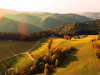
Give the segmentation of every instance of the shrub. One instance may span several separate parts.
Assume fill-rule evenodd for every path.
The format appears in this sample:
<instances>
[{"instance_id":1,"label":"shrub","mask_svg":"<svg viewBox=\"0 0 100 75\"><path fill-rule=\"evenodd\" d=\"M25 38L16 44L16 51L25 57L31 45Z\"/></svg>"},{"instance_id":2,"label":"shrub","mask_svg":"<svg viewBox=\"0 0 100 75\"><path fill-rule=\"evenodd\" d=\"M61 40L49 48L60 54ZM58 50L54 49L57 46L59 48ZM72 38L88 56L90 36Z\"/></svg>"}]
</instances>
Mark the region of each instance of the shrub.
<instances>
[{"instance_id":1,"label":"shrub","mask_svg":"<svg viewBox=\"0 0 100 75\"><path fill-rule=\"evenodd\" d=\"M44 75L50 75L50 71L52 70L49 64L47 63L45 64Z\"/></svg>"},{"instance_id":2,"label":"shrub","mask_svg":"<svg viewBox=\"0 0 100 75\"><path fill-rule=\"evenodd\" d=\"M69 40L71 40L71 36L65 35L64 34L64 39Z\"/></svg>"},{"instance_id":3,"label":"shrub","mask_svg":"<svg viewBox=\"0 0 100 75\"><path fill-rule=\"evenodd\" d=\"M30 72L32 73L36 73L37 72L37 68L35 64L34 65L30 67Z\"/></svg>"},{"instance_id":4,"label":"shrub","mask_svg":"<svg viewBox=\"0 0 100 75\"><path fill-rule=\"evenodd\" d=\"M8 75L11 74L9 75L14 75L18 72L17 68L11 68L7 70Z\"/></svg>"},{"instance_id":5,"label":"shrub","mask_svg":"<svg viewBox=\"0 0 100 75\"><path fill-rule=\"evenodd\" d=\"M91 46L96 49L98 49L99 48L97 43L93 42L92 44L91 42Z\"/></svg>"},{"instance_id":6,"label":"shrub","mask_svg":"<svg viewBox=\"0 0 100 75\"><path fill-rule=\"evenodd\" d=\"M45 55L43 59L45 62L45 63L49 63L50 65L51 60L49 55Z\"/></svg>"}]
</instances>

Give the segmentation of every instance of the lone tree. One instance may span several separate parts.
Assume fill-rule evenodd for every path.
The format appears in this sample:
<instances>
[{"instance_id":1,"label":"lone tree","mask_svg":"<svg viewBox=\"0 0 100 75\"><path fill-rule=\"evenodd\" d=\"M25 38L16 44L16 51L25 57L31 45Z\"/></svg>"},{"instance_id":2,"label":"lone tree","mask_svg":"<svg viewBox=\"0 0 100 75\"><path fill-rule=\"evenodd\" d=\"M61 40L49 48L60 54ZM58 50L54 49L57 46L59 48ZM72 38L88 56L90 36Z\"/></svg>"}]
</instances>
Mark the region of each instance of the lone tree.
<instances>
[{"instance_id":1,"label":"lone tree","mask_svg":"<svg viewBox=\"0 0 100 75\"><path fill-rule=\"evenodd\" d=\"M64 35L64 39L69 40L71 40L71 36L67 35Z\"/></svg>"},{"instance_id":2,"label":"lone tree","mask_svg":"<svg viewBox=\"0 0 100 75\"><path fill-rule=\"evenodd\" d=\"M48 45L47 46L49 50L51 47L52 41L54 40L50 39L48 42Z\"/></svg>"},{"instance_id":3,"label":"lone tree","mask_svg":"<svg viewBox=\"0 0 100 75\"><path fill-rule=\"evenodd\" d=\"M45 64L44 75L50 75L49 67L50 69L50 67L48 63Z\"/></svg>"}]
</instances>

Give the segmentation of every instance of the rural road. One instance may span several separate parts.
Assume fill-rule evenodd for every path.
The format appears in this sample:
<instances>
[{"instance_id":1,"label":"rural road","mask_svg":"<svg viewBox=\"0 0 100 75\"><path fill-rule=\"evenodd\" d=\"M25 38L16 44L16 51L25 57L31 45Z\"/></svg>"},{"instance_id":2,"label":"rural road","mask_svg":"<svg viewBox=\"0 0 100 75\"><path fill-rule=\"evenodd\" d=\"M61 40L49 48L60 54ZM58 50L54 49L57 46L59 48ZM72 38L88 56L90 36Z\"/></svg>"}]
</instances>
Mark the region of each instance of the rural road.
<instances>
[{"instance_id":1,"label":"rural road","mask_svg":"<svg viewBox=\"0 0 100 75\"><path fill-rule=\"evenodd\" d=\"M30 54L28 53L39 44L40 40L36 43L38 44L35 44L32 48L25 52L18 54L15 55L1 60L0 61L5 61L3 60L9 59L16 56L27 54L30 58L30 59L34 61L34 60Z\"/></svg>"}]
</instances>

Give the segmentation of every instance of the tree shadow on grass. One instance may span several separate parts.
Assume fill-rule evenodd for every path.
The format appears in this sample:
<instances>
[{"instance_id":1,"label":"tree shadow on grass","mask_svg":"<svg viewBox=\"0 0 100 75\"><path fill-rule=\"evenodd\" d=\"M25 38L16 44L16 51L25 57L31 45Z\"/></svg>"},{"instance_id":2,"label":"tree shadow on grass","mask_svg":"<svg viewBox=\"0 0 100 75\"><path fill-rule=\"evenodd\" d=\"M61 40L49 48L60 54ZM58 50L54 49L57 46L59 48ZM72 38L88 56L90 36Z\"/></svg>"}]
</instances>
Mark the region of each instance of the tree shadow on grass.
<instances>
[{"instance_id":1,"label":"tree shadow on grass","mask_svg":"<svg viewBox=\"0 0 100 75\"><path fill-rule=\"evenodd\" d=\"M71 62L78 61L77 57L75 56L70 55L66 57L60 65L59 67L62 68L66 68L68 64L69 65Z\"/></svg>"},{"instance_id":2,"label":"tree shadow on grass","mask_svg":"<svg viewBox=\"0 0 100 75\"><path fill-rule=\"evenodd\" d=\"M77 40L70 40L73 41L79 41Z\"/></svg>"},{"instance_id":3,"label":"tree shadow on grass","mask_svg":"<svg viewBox=\"0 0 100 75\"><path fill-rule=\"evenodd\" d=\"M98 50L96 51L96 55L98 58L99 60L100 58L100 45L98 45Z\"/></svg>"},{"instance_id":4,"label":"tree shadow on grass","mask_svg":"<svg viewBox=\"0 0 100 75\"><path fill-rule=\"evenodd\" d=\"M62 62L60 64L58 68L67 68L67 67L71 62L78 61L78 58L74 55L76 54L78 50L74 50L76 51L73 51L70 55L66 56ZM56 69L54 70L53 71L52 73L56 73Z\"/></svg>"}]
</instances>

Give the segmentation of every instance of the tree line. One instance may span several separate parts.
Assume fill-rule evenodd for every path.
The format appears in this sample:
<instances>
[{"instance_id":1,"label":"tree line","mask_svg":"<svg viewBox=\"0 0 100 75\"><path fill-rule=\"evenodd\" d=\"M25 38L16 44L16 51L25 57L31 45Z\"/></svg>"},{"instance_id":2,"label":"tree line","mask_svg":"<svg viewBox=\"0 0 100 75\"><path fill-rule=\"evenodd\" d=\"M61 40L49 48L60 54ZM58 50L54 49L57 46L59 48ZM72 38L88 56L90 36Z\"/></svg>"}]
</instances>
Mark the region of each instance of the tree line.
<instances>
[{"instance_id":1,"label":"tree line","mask_svg":"<svg viewBox=\"0 0 100 75\"><path fill-rule=\"evenodd\" d=\"M45 31L37 31L39 32L35 32L28 34L17 33L9 32L0 32L0 40L4 40L15 41L33 41L38 40L44 37L47 37L51 35L51 32Z\"/></svg>"},{"instance_id":2,"label":"tree line","mask_svg":"<svg viewBox=\"0 0 100 75\"><path fill-rule=\"evenodd\" d=\"M76 35L89 35L93 34L91 35L98 34L100 31L100 20L97 20L93 21L83 22L77 23L73 23L69 24L61 25L51 28L48 29L48 31L54 32L52 33L59 35L60 36L69 35L73 35L71 36Z\"/></svg>"}]
</instances>

